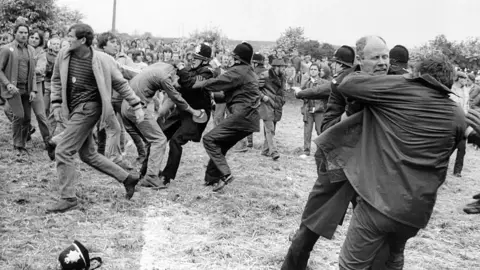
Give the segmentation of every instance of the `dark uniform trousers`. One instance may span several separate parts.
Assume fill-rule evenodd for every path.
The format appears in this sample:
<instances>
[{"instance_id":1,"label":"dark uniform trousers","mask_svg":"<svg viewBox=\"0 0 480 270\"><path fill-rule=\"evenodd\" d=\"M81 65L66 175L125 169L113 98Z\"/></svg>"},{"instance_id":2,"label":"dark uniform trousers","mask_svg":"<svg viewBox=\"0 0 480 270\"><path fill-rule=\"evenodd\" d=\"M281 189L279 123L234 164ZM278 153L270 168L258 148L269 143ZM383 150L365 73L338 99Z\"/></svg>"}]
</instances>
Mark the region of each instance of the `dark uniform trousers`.
<instances>
[{"instance_id":1,"label":"dark uniform trousers","mask_svg":"<svg viewBox=\"0 0 480 270\"><path fill-rule=\"evenodd\" d=\"M216 182L223 176L231 174L231 172L226 160L225 156L229 149L233 147L238 142L252 133L252 131L244 130L240 129L242 125L237 125L237 123L241 123L246 121L246 115L253 113L256 113L258 118L258 114L255 108L248 109L256 112L233 113L235 114L231 114L203 137L203 141L204 147L210 158L207 167L205 175L205 182Z\"/></svg>"},{"instance_id":2,"label":"dark uniform trousers","mask_svg":"<svg viewBox=\"0 0 480 270\"><path fill-rule=\"evenodd\" d=\"M182 146L186 144L189 141L199 142L202 134L205 129L210 118L210 110L205 110L209 119L204 123L197 123L193 121L192 117L189 113L181 112L178 114L180 119L176 121L168 127L162 128L169 142L169 151L167 163L161 175L169 179L175 179L181 160L183 150Z\"/></svg>"}]
</instances>

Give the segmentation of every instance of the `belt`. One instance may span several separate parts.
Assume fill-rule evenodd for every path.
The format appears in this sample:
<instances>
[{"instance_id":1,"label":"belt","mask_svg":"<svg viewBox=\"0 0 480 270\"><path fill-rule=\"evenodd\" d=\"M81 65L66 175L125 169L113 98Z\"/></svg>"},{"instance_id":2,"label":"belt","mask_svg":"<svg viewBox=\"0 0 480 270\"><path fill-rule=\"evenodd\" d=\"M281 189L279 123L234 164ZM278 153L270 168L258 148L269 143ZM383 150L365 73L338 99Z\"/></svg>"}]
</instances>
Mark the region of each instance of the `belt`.
<instances>
[{"instance_id":1,"label":"belt","mask_svg":"<svg viewBox=\"0 0 480 270\"><path fill-rule=\"evenodd\" d=\"M16 87L19 89L23 90L27 90L28 88L28 83L17 83Z\"/></svg>"}]
</instances>

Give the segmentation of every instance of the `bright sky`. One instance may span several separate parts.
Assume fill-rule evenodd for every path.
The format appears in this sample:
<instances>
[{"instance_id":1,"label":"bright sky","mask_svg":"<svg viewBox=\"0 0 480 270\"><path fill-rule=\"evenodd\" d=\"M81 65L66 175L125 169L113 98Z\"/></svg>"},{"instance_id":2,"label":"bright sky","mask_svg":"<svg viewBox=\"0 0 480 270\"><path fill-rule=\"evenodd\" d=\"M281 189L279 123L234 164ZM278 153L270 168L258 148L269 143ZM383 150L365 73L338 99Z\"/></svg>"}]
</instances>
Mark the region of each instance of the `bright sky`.
<instances>
[{"instance_id":1,"label":"bright sky","mask_svg":"<svg viewBox=\"0 0 480 270\"><path fill-rule=\"evenodd\" d=\"M131 33L136 31L140 33L149 32L156 36L171 37L187 36L196 29L202 30L210 26L219 27L230 39L275 41L288 26L303 26L307 38L339 45L353 45L358 38L364 35L376 34L382 36L390 47L400 44L410 47L422 44L440 34L445 34L449 40L460 40L473 36L480 36L479 18L480 12L480 1L476 0L324 0L207 0L200 1L185 0L117 0L117 31ZM58 0L57 3L81 11L86 17L84 22L90 24L96 32L111 30L112 20L113 0Z\"/></svg>"}]
</instances>

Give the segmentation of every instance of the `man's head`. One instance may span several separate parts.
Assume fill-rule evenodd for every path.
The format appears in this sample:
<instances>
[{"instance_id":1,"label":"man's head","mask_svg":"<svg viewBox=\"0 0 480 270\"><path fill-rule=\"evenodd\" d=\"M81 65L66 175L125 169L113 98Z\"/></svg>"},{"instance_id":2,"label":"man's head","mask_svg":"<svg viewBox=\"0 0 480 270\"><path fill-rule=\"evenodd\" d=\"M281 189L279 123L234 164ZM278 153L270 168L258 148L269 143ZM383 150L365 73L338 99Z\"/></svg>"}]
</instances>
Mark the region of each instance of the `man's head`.
<instances>
[{"instance_id":1,"label":"man's head","mask_svg":"<svg viewBox=\"0 0 480 270\"><path fill-rule=\"evenodd\" d=\"M420 75L428 74L441 83L450 89L452 87L455 75L455 70L453 66L449 60L446 56L440 53L433 53L421 57L419 61L417 62L416 71Z\"/></svg>"},{"instance_id":2,"label":"man's head","mask_svg":"<svg viewBox=\"0 0 480 270\"><path fill-rule=\"evenodd\" d=\"M250 44L246 42L242 42L236 46L232 53L233 58L234 58L236 63L241 63L249 65L251 65L252 58L254 53L253 48Z\"/></svg>"},{"instance_id":3,"label":"man's head","mask_svg":"<svg viewBox=\"0 0 480 270\"><path fill-rule=\"evenodd\" d=\"M331 64L331 70L335 73L337 73L345 69L350 68L353 66L355 58L355 51L352 47L345 45L344 45L335 51L335 52L332 63Z\"/></svg>"},{"instance_id":4,"label":"man's head","mask_svg":"<svg viewBox=\"0 0 480 270\"><path fill-rule=\"evenodd\" d=\"M475 75L472 73L468 73L467 76L467 86L470 87L474 84L475 80Z\"/></svg>"},{"instance_id":5,"label":"man's head","mask_svg":"<svg viewBox=\"0 0 480 270\"><path fill-rule=\"evenodd\" d=\"M94 34L93 30L89 25L80 23L81 24L76 24L72 26L68 29L67 39L69 43L69 48L72 52L73 51L77 50L83 47L85 47L89 48L92 44L94 38Z\"/></svg>"},{"instance_id":6,"label":"man's head","mask_svg":"<svg viewBox=\"0 0 480 270\"><path fill-rule=\"evenodd\" d=\"M309 61L310 63L311 57L311 56L307 54L307 55L304 56L304 61L308 63Z\"/></svg>"},{"instance_id":7,"label":"man's head","mask_svg":"<svg viewBox=\"0 0 480 270\"><path fill-rule=\"evenodd\" d=\"M271 64L272 68L277 75L280 75L284 73L285 71L286 65L283 59L274 59Z\"/></svg>"},{"instance_id":8,"label":"man's head","mask_svg":"<svg viewBox=\"0 0 480 270\"><path fill-rule=\"evenodd\" d=\"M309 71L310 77L314 77L315 78L319 76L320 74L319 75L320 70L320 66L317 64L315 63L310 66Z\"/></svg>"},{"instance_id":9,"label":"man's head","mask_svg":"<svg viewBox=\"0 0 480 270\"><path fill-rule=\"evenodd\" d=\"M50 40L49 47L52 51L57 52L61 49L60 45L61 42L59 38L53 38L51 39Z\"/></svg>"},{"instance_id":10,"label":"man's head","mask_svg":"<svg viewBox=\"0 0 480 270\"><path fill-rule=\"evenodd\" d=\"M192 64L192 68L197 68L208 64L212 57L212 50L211 46L207 43L201 43L195 47L195 50L193 54L192 53L193 59Z\"/></svg>"},{"instance_id":11,"label":"man's head","mask_svg":"<svg viewBox=\"0 0 480 270\"><path fill-rule=\"evenodd\" d=\"M396 45L390 50L389 54L390 62L391 66L394 66L399 68L408 69L409 53L407 48L401 45Z\"/></svg>"},{"instance_id":12,"label":"man's head","mask_svg":"<svg viewBox=\"0 0 480 270\"><path fill-rule=\"evenodd\" d=\"M167 47L163 49L163 55L164 61L167 61L171 59L173 54L173 50L171 48Z\"/></svg>"},{"instance_id":13,"label":"man's head","mask_svg":"<svg viewBox=\"0 0 480 270\"><path fill-rule=\"evenodd\" d=\"M366 36L359 39L356 43L356 49L357 51L356 58L360 66L362 71L366 72L373 75L383 75L387 74L390 65L389 60L389 51L385 41L381 37L375 36Z\"/></svg>"},{"instance_id":14,"label":"man's head","mask_svg":"<svg viewBox=\"0 0 480 270\"><path fill-rule=\"evenodd\" d=\"M478 85L480 85L480 76L479 74L476 78L475 76L475 80L474 83Z\"/></svg>"},{"instance_id":15,"label":"man's head","mask_svg":"<svg viewBox=\"0 0 480 270\"><path fill-rule=\"evenodd\" d=\"M23 23L19 23L15 26L14 30L15 40L19 43L24 44L27 42L29 33L29 28L27 24Z\"/></svg>"},{"instance_id":16,"label":"man's head","mask_svg":"<svg viewBox=\"0 0 480 270\"><path fill-rule=\"evenodd\" d=\"M112 56L114 56L118 53L119 49L119 41L117 36L110 32L107 32L100 34L97 39L98 41L98 45L97 43L98 48L102 50L106 53Z\"/></svg>"},{"instance_id":17,"label":"man's head","mask_svg":"<svg viewBox=\"0 0 480 270\"><path fill-rule=\"evenodd\" d=\"M464 72L458 71L456 73L455 79L455 83L462 87L467 85L467 76Z\"/></svg>"}]
</instances>

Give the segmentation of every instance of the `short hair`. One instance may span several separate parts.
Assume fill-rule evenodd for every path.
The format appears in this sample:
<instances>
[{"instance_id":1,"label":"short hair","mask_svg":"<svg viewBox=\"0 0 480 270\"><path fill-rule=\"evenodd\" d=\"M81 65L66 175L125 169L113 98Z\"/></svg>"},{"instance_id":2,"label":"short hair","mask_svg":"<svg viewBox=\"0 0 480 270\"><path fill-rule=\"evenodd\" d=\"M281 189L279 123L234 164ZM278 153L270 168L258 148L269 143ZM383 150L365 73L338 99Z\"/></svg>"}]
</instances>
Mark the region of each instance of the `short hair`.
<instances>
[{"instance_id":1,"label":"short hair","mask_svg":"<svg viewBox=\"0 0 480 270\"><path fill-rule=\"evenodd\" d=\"M35 29L33 30L29 33L29 37L35 34L38 34L40 42L38 46L41 47L45 46L44 45L44 32L39 29Z\"/></svg>"},{"instance_id":2,"label":"short hair","mask_svg":"<svg viewBox=\"0 0 480 270\"><path fill-rule=\"evenodd\" d=\"M98 34L97 41L98 42L97 44L98 48L102 49L106 46L108 41L114 40L118 40L116 41L119 42L118 37L114 34L111 32L105 32L99 35Z\"/></svg>"},{"instance_id":3,"label":"short hair","mask_svg":"<svg viewBox=\"0 0 480 270\"><path fill-rule=\"evenodd\" d=\"M25 23L19 23L15 25L14 32L13 32L15 35L20 27L25 27L27 28L27 32L30 32L29 26Z\"/></svg>"},{"instance_id":4,"label":"short hair","mask_svg":"<svg viewBox=\"0 0 480 270\"><path fill-rule=\"evenodd\" d=\"M472 73L468 73L467 75L470 81L474 82L475 80L475 75Z\"/></svg>"},{"instance_id":5,"label":"short hair","mask_svg":"<svg viewBox=\"0 0 480 270\"><path fill-rule=\"evenodd\" d=\"M385 40L382 37L378 36L365 36L363 37L362 37L356 41L356 54L361 58L365 57L364 56L364 50L368 41L373 38L375 37L380 39L385 44L386 44Z\"/></svg>"},{"instance_id":6,"label":"short hair","mask_svg":"<svg viewBox=\"0 0 480 270\"><path fill-rule=\"evenodd\" d=\"M75 30L75 35L77 39L85 38L86 40L86 44L89 48L91 46L94 38L94 32L90 25L79 23L72 26L68 29L68 32L72 31L70 30Z\"/></svg>"},{"instance_id":7,"label":"short hair","mask_svg":"<svg viewBox=\"0 0 480 270\"><path fill-rule=\"evenodd\" d=\"M319 72L321 68L320 65L316 64L317 63L312 63L309 68L309 71L312 66L316 66Z\"/></svg>"},{"instance_id":8,"label":"short hair","mask_svg":"<svg viewBox=\"0 0 480 270\"><path fill-rule=\"evenodd\" d=\"M428 74L444 85L450 89L452 87L455 75L455 70L452 63L450 61L447 56L439 52L434 53L430 53L426 55L420 57L416 67L416 71L422 74Z\"/></svg>"},{"instance_id":9,"label":"short hair","mask_svg":"<svg viewBox=\"0 0 480 270\"><path fill-rule=\"evenodd\" d=\"M165 47L164 49L163 47L162 53L168 52L172 53L173 56L173 50L169 47Z\"/></svg>"}]
</instances>

